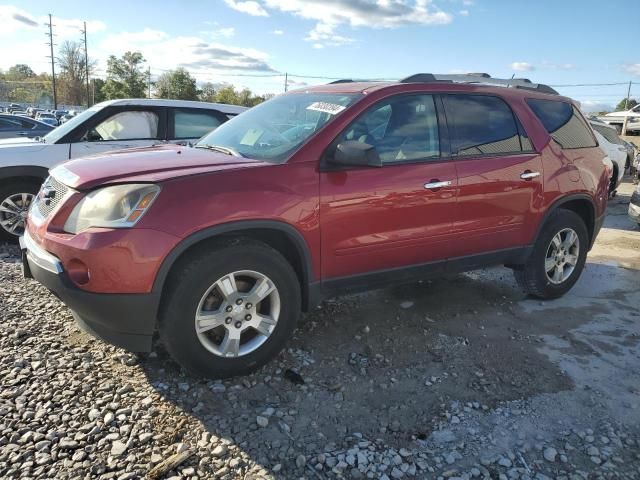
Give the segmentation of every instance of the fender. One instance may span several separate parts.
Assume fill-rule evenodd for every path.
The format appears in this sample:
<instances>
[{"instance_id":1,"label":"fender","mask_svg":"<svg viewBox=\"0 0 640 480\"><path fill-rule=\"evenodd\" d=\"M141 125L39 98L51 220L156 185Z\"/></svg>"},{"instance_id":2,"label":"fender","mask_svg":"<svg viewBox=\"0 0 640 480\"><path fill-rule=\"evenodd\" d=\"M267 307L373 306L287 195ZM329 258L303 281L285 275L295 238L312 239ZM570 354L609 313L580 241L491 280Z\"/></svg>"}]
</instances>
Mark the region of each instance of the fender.
<instances>
[{"instance_id":1,"label":"fender","mask_svg":"<svg viewBox=\"0 0 640 480\"><path fill-rule=\"evenodd\" d=\"M596 208L592 197L585 193L577 193L561 197L552 203L543 216L536 230L533 243L536 241L542 229L548 218L552 213L563 205L571 201L580 200L587 200L590 206L591 224L592 228L595 229L596 221L595 214ZM596 230L589 231L591 237L590 240L591 246L595 238ZM588 224L587 226L588 230L590 228Z\"/></svg>"},{"instance_id":2,"label":"fender","mask_svg":"<svg viewBox=\"0 0 640 480\"><path fill-rule=\"evenodd\" d=\"M12 166L10 167L0 167L0 180L17 177L33 177L40 178L43 182L48 176L48 169L44 167L36 166Z\"/></svg>"},{"instance_id":3,"label":"fender","mask_svg":"<svg viewBox=\"0 0 640 480\"><path fill-rule=\"evenodd\" d=\"M296 228L285 222L274 220L247 220L221 224L201 230L183 239L164 259L159 269L152 289L152 293L161 294L169 272L179 257L192 246L204 240L214 238L223 234L238 233L253 229L274 230L284 233L292 242L295 246L299 256L302 260L303 282L302 288L303 298L308 298L309 290L315 283L312 262L309 248L303 236Z\"/></svg>"}]
</instances>

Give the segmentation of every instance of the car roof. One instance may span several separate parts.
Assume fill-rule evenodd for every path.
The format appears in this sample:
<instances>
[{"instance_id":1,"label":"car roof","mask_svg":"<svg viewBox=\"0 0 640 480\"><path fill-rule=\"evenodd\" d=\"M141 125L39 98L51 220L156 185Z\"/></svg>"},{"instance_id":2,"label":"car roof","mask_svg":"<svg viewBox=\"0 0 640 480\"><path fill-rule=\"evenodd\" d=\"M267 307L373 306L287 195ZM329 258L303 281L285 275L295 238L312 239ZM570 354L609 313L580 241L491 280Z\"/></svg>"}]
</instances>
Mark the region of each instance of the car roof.
<instances>
[{"instance_id":1,"label":"car roof","mask_svg":"<svg viewBox=\"0 0 640 480\"><path fill-rule=\"evenodd\" d=\"M226 104L192 101L179 100L157 99L118 99L114 100L110 100L94 105L94 107L99 106L152 106L182 108L196 108L217 110L226 114L238 114L243 112L249 108L246 107Z\"/></svg>"},{"instance_id":2,"label":"car roof","mask_svg":"<svg viewBox=\"0 0 640 480\"><path fill-rule=\"evenodd\" d=\"M428 82L378 81L357 81L343 80L327 84L300 88L289 93L302 93L311 92L320 93L353 94L357 93L368 94L383 90L394 90L394 93L400 93L404 90L415 91L416 86L436 92L470 92L479 93L483 92L508 96L523 96L535 98L542 98L575 103L572 99L557 94L553 94L528 88L515 88L511 86L492 84L492 80L489 76L484 83L471 83L439 81Z\"/></svg>"}]
</instances>

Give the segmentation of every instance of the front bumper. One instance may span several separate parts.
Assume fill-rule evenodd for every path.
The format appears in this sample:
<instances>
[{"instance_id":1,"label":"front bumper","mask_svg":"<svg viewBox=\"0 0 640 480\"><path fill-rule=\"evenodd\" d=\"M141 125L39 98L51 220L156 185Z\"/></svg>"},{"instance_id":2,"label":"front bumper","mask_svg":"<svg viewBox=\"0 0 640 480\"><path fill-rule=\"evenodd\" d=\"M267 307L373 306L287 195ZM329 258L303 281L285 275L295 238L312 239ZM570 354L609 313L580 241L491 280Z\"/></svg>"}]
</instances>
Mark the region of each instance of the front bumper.
<instances>
[{"instance_id":1,"label":"front bumper","mask_svg":"<svg viewBox=\"0 0 640 480\"><path fill-rule=\"evenodd\" d=\"M94 336L111 344L132 351L150 351L155 327L160 298L158 294L151 293L143 294L105 294L88 292L79 288L71 281L58 258L44 250L26 232L20 239L23 262L23 270L25 278L33 278L46 287L73 311L74 317L81 328Z\"/></svg>"}]
</instances>

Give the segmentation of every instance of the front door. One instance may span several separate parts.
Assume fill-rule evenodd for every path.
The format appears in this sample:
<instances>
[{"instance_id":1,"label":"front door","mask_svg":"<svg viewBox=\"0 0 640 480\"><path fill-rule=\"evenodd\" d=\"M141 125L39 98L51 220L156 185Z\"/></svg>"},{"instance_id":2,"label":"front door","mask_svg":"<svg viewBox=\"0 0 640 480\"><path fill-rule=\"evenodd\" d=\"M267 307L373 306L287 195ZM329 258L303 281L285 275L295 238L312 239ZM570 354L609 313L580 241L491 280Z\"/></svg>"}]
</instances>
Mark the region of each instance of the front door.
<instances>
[{"instance_id":1,"label":"front door","mask_svg":"<svg viewBox=\"0 0 640 480\"><path fill-rule=\"evenodd\" d=\"M334 144L347 140L354 140L373 145L383 161L383 167L358 167L331 171L330 162L320 178L320 211L322 254L322 275L324 280L445 260L449 254L452 237L453 214L456 200L457 177L454 163L444 157L440 142L439 124L433 95L420 94L395 96L378 103L364 113L344 131Z\"/></svg>"}]
</instances>

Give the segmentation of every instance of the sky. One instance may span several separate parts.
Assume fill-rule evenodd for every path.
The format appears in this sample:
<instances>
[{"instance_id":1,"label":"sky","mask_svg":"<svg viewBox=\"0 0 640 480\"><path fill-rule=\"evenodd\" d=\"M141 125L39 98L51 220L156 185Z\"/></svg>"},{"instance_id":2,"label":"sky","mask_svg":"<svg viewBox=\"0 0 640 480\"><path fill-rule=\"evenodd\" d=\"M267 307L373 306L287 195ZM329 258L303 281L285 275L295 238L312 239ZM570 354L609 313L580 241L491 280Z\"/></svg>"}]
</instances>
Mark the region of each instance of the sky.
<instances>
[{"instance_id":1,"label":"sky","mask_svg":"<svg viewBox=\"0 0 640 480\"><path fill-rule=\"evenodd\" d=\"M640 15L640 0L323 0L190 0L122 1L23 0L0 5L0 70L18 63L28 63L37 73L50 71L45 22L52 13L56 45L81 38L82 21L87 21L89 57L97 61L96 76L106 76L106 60L110 54L118 56L129 50L142 52L153 77L178 67L186 67L198 82L228 83L260 93L281 93L284 89L286 71L290 89L326 82L331 78L398 79L416 73L449 73L486 72L497 78L523 77L558 87L559 92L580 101L586 111L607 110L627 95L628 81L635 81L630 94L640 96L640 52L635 24ZM597 86L563 86L578 84L617 84Z\"/></svg>"}]
</instances>

